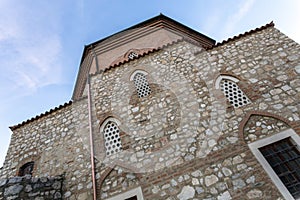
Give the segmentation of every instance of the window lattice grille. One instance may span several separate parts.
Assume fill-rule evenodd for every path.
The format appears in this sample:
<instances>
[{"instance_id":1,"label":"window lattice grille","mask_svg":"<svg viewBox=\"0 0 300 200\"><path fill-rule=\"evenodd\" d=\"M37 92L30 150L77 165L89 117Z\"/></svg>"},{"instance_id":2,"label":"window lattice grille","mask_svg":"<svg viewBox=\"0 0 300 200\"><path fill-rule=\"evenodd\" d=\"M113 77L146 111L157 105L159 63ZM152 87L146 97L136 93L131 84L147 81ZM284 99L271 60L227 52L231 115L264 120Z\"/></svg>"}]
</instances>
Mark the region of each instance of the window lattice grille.
<instances>
[{"instance_id":1,"label":"window lattice grille","mask_svg":"<svg viewBox=\"0 0 300 200\"><path fill-rule=\"evenodd\" d=\"M236 108L246 105L250 103L251 103L249 99L238 86L236 83L230 80L226 79L222 79L221 83L220 84L221 89L230 103Z\"/></svg>"},{"instance_id":2,"label":"window lattice grille","mask_svg":"<svg viewBox=\"0 0 300 200\"><path fill-rule=\"evenodd\" d=\"M128 54L128 58L131 59L138 57L138 54L135 52L131 52Z\"/></svg>"},{"instance_id":3,"label":"window lattice grille","mask_svg":"<svg viewBox=\"0 0 300 200\"><path fill-rule=\"evenodd\" d=\"M147 96L151 93L151 89L148 83L147 78L144 74L140 73L137 73L134 77L134 83L137 90L138 95L139 97L143 97Z\"/></svg>"},{"instance_id":4,"label":"window lattice grille","mask_svg":"<svg viewBox=\"0 0 300 200\"><path fill-rule=\"evenodd\" d=\"M260 151L273 169L292 195L295 199L300 198L300 153L296 145L291 142L290 138L287 138L271 144L263 147L259 149Z\"/></svg>"},{"instance_id":5,"label":"window lattice grille","mask_svg":"<svg viewBox=\"0 0 300 200\"><path fill-rule=\"evenodd\" d=\"M104 137L105 141L106 155L111 155L122 150L122 148L120 136L120 132L118 127L116 123L112 121L110 121L105 125L104 130Z\"/></svg>"}]
</instances>

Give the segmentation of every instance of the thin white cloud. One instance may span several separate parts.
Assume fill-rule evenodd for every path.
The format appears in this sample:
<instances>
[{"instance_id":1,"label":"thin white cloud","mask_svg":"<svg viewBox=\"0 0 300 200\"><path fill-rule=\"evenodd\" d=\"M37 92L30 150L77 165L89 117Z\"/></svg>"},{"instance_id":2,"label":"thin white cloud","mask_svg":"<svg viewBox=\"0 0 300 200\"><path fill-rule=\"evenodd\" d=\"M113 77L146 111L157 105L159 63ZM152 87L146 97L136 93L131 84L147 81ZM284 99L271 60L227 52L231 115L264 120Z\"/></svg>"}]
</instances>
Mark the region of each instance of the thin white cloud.
<instances>
[{"instance_id":1,"label":"thin white cloud","mask_svg":"<svg viewBox=\"0 0 300 200\"><path fill-rule=\"evenodd\" d=\"M32 42L32 46L28 47L29 46L21 46L23 45L18 46L18 50L20 53L20 58L23 62L23 64L30 66L30 70L23 70L17 69L31 76L35 77L40 85L41 86L58 82L60 81L60 71L61 67L60 60L60 54L62 49L59 38L55 35L45 35L45 38L39 38L37 43ZM26 66L21 66L22 69L26 69Z\"/></svg>"},{"instance_id":2,"label":"thin white cloud","mask_svg":"<svg viewBox=\"0 0 300 200\"><path fill-rule=\"evenodd\" d=\"M224 35L229 36L227 35L232 35L233 32L236 26L250 10L253 5L255 1L256 0L247 0L242 2L244 3L242 4L241 4L237 12L230 16L229 17L224 29Z\"/></svg>"},{"instance_id":3,"label":"thin white cloud","mask_svg":"<svg viewBox=\"0 0 300 200\"><path fill-rule=\"evenodd\" d=\"M52 10L41 10L35 9L36 14L31 12L31 5L22 4L22 6L14 1L2 1L0 4L0 48L5 50L0 51L0 65L2 73L0 77L9 76L6 80L10 81L10 88L6 88L7 91L14 92L15 95L27 94L33 92L38 88L47 85L60 83L62 79L61 77L62 63L60 55L62 50L60 38L57 33L56 20L58 19L51 17L56 15L48 13ZM40 19L36 16L44 16L48 16ZM2 85L0 80L0 85L7 87L7 83ZM5 88L0 89L5 91Z\"/></svg>"}]
</instances>

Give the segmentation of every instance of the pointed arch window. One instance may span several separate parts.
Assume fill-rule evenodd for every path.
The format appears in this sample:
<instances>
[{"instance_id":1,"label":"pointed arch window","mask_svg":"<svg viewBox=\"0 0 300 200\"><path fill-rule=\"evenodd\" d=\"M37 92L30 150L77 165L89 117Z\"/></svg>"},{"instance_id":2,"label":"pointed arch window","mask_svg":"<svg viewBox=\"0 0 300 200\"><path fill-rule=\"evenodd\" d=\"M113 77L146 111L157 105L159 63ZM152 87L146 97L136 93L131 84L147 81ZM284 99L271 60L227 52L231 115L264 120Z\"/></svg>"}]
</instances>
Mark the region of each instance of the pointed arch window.
<instances>
[{"instance_id":1,"label":"pointed arch window","mask_svg":"<svg viewBox=\"0 0 300 200\"><path fill-rule=\"evenodd\" d=\"M119 124L120 124L116 119L112 118L108 118L102 125L100 130L103 134L104 138L106 153L106 155L111 155L118 152L122 150L122 146L121 142Z\"/></svg>"},{"instance_id":2,"label":"pointed arch window","mask_svg":"<svg viewBox=\"0 0 300 200\"><path fill-rule=\"evenodd\" d=\"M238 79L231 76L224 76L222 75L221 77L220 75L216 81L216 89L221 89L222 93L223 92L230 104L236 108L241 107L243 106L251 103L250 99L249 99L243 91L239 88L238 84L237 84L239 80Z\"/></svg>"},{"instance_id":3,"label":"pointed arch window","mask_svg":"<svg viewBox=\"0 0 300 200\"><path fill-rule=\"evenodd\" d=\"M18 174L18 176L32 175L32 174L34 167L34 162L29 162L25 164L20 167Z\"/></svg>"},{"instance_id":4,"label":"pointed arch window","mask_svg":"<svg viewBox=\"0 0 300 200\"><path fill-rule=\"evenodd\" d=\"M151 92L151 89L148 82L147 77L147 73L143 71L139 70L136 70L131 76L130 80L134 82L135 86L136 89L139 97L144 97L148 96Z\"/></svg>"}]
</instances>

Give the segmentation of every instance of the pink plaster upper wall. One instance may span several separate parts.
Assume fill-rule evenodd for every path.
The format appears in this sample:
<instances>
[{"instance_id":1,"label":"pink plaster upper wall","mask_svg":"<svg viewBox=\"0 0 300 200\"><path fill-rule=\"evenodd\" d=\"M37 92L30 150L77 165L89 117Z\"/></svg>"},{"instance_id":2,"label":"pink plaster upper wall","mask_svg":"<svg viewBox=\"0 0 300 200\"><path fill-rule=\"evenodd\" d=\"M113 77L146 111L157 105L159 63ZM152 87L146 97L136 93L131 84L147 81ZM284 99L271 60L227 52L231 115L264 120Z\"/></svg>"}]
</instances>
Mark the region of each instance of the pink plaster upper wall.
<instances>
[{"instance_id":1,"label":"pink plaster upper wall","mask_svg":"<svg viewBox=\"0 0 300 200\"><path fill-rule=\"evenodd\" d=\"M118 38L117 42L104 41L103 44L96 47L97 48L96 52L98 61L99 69L104 69L111 65L115 61L121 57L125 54L131 49L144 49L155 48L163 46L163 45L182 38L182 36L177 33L175 33L170 30L162 28L158 28L160 29L156 29L144 31L144 35L135 35L134 39L129 37L128 35L122 38ZM94 58L90 70L90 74L96 73L96 62ZM126 39L126 43L122 41ZM138 31L140 30L135 30ZM134 34L136 33L131 33Z\"/></svg>"},{"instance_id":2,"label":"pink plaster upper wall","mask_svg":"<svg viewBox=\"0 0 300 200\"><path fill-rule=\"evenodd\" d=\"M152 18L134 26L112 35L104 39L100 40L85 47L80 66L72 98L73 100L80 99L83 94L87 78L87 74L94 74L115 64L121 63L127 60L125 55L130 50L136 50L140 56L144 53L181 39L185 38L197 43L205 48L209 48L216 44L214 40L190 28L163 15L159 15L159 16Z\"/></svg>"}]
</instances>

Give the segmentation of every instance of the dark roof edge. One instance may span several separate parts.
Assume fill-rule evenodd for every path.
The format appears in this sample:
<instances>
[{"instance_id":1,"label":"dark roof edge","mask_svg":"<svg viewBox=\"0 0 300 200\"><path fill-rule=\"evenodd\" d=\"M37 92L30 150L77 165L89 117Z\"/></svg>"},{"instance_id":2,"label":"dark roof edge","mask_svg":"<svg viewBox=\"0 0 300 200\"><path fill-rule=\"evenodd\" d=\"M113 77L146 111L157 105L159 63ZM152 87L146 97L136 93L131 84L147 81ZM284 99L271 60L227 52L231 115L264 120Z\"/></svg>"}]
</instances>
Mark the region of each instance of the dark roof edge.
<instances>
[{"instance_id":1,"label":"dark roof edge","mask_svg":"<svg viewBox=\"0 0 300 200\"><path fill-rule=\"evenodd\" d=\"M81 58L77 74L76 79L73 90L72 99L73 101L75 98L75 92L74 94L75 89L77 86L78 82L77 80L81 72L80 68L89 50L95 46L95 45L104 41L105 40L109 39L109 38L126 31L137 28L141 27L145 27L147 24L151 24L153 22L158 21L163 19L170 22L182 27L182 28L187 30L194 34L202 37L206 39L212 43L215 44L216 42L215 40L191 28L177 21L176 21L169 17L160 13L160 14L151 18L141 22L128 28L122 30L118 32L108 36L104 38L84 46L84 47Z\"/></svg>"},{"instance_id":2,"label":"dark roof edge","mask_svg":"<svg viewBox=\"0 0 300 200\"><path fill-rule=\"evenodd\" d=\"M216 42L215 40L193 29L177 21L176 21L169 17L160 13L160 14L147 20L141 22L137 24L122 30L118 32L108 36L104 38L94 42L87 45L85 45L80 63L81 64L85 55L87 50L92 47L99 43L104 41L111 37L126 31L137 28L143 27L148 24L149 24L154 21L162 19L165 19L170 21L178 25L183 27L192 32L205 38L214 43Z\"/></svg>"},{"instance_id":3,"label":"dark roof edge","mask_svg":"<svg viewBox=\"0 0 300 200\"><path fill-rule=\"evenodd\" d=\"M206 48L206 50L210 50L217 47L221 46L230 42L252 34L266 29L272 27L276 26L275 25L273 21L271 21L271 22L267 24L262 26L243 33L233 37L227 39L222 41L223 42L219 42L213 46L212 47Z\"/></svg>"},{"instance_id":4,"label":"dark roof edge","mask_svg":"<svg viewBox=\"0 0 300 200\"><path fill-rule=\"evenodd\" d=\"M37 115L34 117L32 117L32 118L22 122L16 125L8 127L13 131L22 126L29 123L34 121L40 118L48 115L54 112L64 108L68 106L72 105L72 101L68 101L70 102L67 102L54 108L39 115Z\"/></svg>"}]
</instances>

